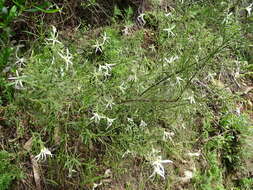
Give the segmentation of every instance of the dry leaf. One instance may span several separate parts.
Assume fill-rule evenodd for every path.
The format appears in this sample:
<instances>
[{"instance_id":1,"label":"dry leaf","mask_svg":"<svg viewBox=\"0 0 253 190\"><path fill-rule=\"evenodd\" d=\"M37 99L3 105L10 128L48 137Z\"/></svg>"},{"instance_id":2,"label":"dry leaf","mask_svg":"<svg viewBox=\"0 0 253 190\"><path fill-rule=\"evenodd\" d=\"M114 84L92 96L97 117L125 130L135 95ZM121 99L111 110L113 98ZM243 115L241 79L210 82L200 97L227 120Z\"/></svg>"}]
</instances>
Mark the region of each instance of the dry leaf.
<instances>
[{"instance_id":1,"label":"dry leaf","mask_svg":"<svg viewBox=\"0 0 253 190\"><path fill-rule=\"evenodd\" d=\"M39 166L35 158L31 155L30 157L32 164L34 178L36 186L36 190L42 190L41 183L41 179L40 175Z\"/></svg>"},{"instance_id":2,"label":"dry leaf","mask_svg":"<svg viewBox=\"0 0 253 190\"><path fill-rule=\"evenodd\" d=\"M33 139L32 137L24 144L23 148L27 151L30 151L32 147L32 143Z\"/></svg>"},{"instance_id":3,"label":"dry leaf","mask_svg":"<svg viewBox=\"0 0 253 190\"><path fill-rule=\"evenodd\" d=\"M60 127L55 127L54 130L54 141L56 145L59 145L60 143L61 138L60 137Z\"/></svg>"}]
</instances>

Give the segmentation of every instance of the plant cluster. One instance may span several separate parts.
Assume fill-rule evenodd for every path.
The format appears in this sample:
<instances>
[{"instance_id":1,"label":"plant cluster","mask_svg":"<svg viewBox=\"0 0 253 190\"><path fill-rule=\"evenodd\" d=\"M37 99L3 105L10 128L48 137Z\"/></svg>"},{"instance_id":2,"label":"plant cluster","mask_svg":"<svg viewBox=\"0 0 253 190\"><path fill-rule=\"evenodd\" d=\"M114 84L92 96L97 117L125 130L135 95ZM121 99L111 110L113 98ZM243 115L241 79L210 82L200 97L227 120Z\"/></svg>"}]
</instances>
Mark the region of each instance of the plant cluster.
<instances>
[{"instance_id":1,"label":"plant cluster","mask_svg":"<svg viewBox=\"0 0 253 190\"><path fill-rule=\"evenodd\" d=\"M42 43L34 43L29 51L21 57L17 55L15 64L7 79L14 92L13 101L3 108L5 129L15 128L13 139L18 145L7 151L18 152L18 159L24 161L30 158L33 168L41 165L41 171L33 170L37 174L36 187L40 183L49 188L88 189L109 188L119 189L123 187L130 189L173 189L177 188L196 189L205 189L248 188L252 182L249 179L249 172L242 172L249 154L245 156L246 146L252 146L246 141L252 132L249 119L242 111L245 102L238 92L244 81L243 75L248 72L249 64L247 55L243 50L248 48L249 42L244 36L246 31L240 20L239 5L226 1L212 3L201 1L180 1L168 12L158 9L138 15L138 26L132 20L133 10L129 8L123 12L116 7L112 25L101 27L97 33L91 28L80 28L76 34L76 41L70 43L61 39L56 27L52 26ZM249 12L250 4L242 8ZM234 5L237 11L230 12ZM122 22L117 20L126 15Z\"/></svg>"}]
</instances>

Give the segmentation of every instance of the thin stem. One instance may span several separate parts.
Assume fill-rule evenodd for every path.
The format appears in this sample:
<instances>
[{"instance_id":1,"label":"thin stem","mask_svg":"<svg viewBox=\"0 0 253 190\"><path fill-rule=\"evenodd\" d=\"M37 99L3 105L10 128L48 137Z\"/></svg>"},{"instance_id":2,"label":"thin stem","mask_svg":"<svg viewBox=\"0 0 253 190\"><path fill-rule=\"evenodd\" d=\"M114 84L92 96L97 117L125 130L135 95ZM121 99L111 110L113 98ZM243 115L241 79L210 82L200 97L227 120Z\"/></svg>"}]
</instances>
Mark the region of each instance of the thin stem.
<instances>
[{"instance_id":1,"label":"thin stem","mask_svg":"<svg viewBox=\"0 0 253 190\"><path fill-rule=\"evenodd\" d=\"M201 59L197 62L197 61L189 65L189 67L181 69L180 70L165 77L159 81L152 85L142 92L139 96L142 96L156 86L157 86L163 82L167 80L173 76L178 74L196 65L198 64L196 63L203 62L204 60L203 69L206 66L208 61L218 52L222 49L226 47L228 45L224 46L224 44L228 44L226 42L230 41L229 40L227 41L222 43L222 45L221 45L215 50L207 56ZM202 69L200 69L193 75L195 75ZM192 79L188 82L192 82L190 81L194 78L190 78ZM187 62L188 62L190 58L186 61Z\"/></svg>"},{"instance_id":2,"label":"thin stem","mask_svg":"<svg viewBox=\"0 0 253 190\"><path fill-rule=\"evenodd\" d=\"M118 104L122 104L136 102L163 102L170 103L175 102L179 99L159 99L161 100L153 99L128 99L130 100L125 100L118 102Z\"/></svg>"}]
</instances>

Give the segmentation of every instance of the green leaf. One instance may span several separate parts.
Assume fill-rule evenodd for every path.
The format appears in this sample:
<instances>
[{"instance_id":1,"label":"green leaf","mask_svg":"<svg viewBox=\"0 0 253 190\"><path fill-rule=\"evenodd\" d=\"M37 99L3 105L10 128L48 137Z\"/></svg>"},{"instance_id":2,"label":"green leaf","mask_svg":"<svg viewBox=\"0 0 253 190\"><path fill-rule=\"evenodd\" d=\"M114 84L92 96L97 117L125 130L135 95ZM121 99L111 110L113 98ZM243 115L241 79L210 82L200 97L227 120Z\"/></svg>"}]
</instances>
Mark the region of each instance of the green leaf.
<instances>
[{"instance_id":1,"label":"green leaf","mask_svg":"<svg viewBox=\"0 0 253 190\"><path fill-rule=\"evenodd\" d=\"M0 24L0 28L5 28L6 26L6 24L1 22Z\"/></svg>"},{"instance_id":2,"label":"green leaf","mask_svg":"<svg viewBox=\"0 0 253 190\"><path fill-rule=\"evenodd\" d=\"M8 17L8 21L10 21L14 19L18 14L17 13L17 7L14 5L10 10Z\"/></svg>"},{"instance_id":3,"label":"green leaf","mask_svg":"<svg viewBox=\"0 0 253 190\"><path fill-rule=\"evenodd\" d=\"M46 13L55 13L61 11L61 9L48 9L52 4L50 2L46 2L40 5L34 6L32 7L34 8L27 9L24 11L29 12L38 12L40 11Z\"/></svg>"},{"instance_id":4,"label":"green leaf","mask_svg":"<svg viewBox=\"0 0 253 190\"><path fill-rule=\"evenodd\" d=\"M4 6L4 4L5 0L0 0L0 8L1 10Z\"/></svg>"},{"instance_id":5,"label":"green leaf","mask_svg":"<svg viewBox=\"0 0 253 190\"><path fill-rule=\"evenodd\" d=\"M116 6L114 8L114 15L117 16L123 16L120 9Z\"/></svg>"},{"instance_id":6,"label":"green leaf","mask_svg":"<svg viewBox=\"0 0 253 190\"><path fill-rule=\"evenodd\" d=\"M41 11L45 13L50 13L48 14L52 13L55 13L61 11L61 9L48 9L50 10L43 9L39 7L35 6L35 9L36 7L37 11ZM34 9L33 8L33 10L34 10ZM35 12L36 12L36 11L35 10Z\"/></svg>"}]
</instances>

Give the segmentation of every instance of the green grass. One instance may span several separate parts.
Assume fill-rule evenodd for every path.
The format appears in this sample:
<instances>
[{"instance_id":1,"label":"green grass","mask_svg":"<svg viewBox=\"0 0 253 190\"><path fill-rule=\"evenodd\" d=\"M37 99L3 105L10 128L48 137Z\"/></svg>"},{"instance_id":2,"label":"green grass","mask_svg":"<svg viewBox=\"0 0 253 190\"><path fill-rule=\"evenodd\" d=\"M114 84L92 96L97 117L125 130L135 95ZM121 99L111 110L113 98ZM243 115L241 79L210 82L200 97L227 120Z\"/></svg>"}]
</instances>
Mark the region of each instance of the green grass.
<instances>
[{"instance_id":1,"label":"green grass","mask_svg":"<svg viewBox=\"0 0 253 190\"><path fill-rule=\"evenodd\" d=\"M13 181L17 179L20 179L24 177L22 173L19 168L12 163L10 161L14 159L13 155L12 155L5 151L1 151L0 154L0 161L1 159L0 168L0 189L2 190L6 190L10 188Z\"/></svg>"},{"instance_id":2,"label":"green grass","mask_svg":"<svg viewBox=\"0 0 253 190\"><path fill-rule=\"evenodd\" d=\"M64 40L55 27L50 27L44 39L30 44L31 48L22 55L25 59L25 66L15 65L8 74L7 84L13 91L13 96L6 105L1 107L3 132L6 142L1 146L16 157L12 162L27 174L24 179L30 187L36 188L31 173L35 172L31 163L31 156L39 155L44 148L48 148L53 156L36 160L39 166L40 184L48 188L61 189L91 189L97 183L103 189L199 189L250 189L252 185L250 178L250 169L246 167L252 155L247 150L252 147L248 140L252 134L252 128L248 115L238 111L238 107L246 102L238 93L244 82L249 80L244 75L249 72L250 63L247 53L250 42L245 36L249 26L242 22L244 18L236 11L229 14L230 8L234 6L237 11L242 5L234 5L228 1L214 3L186 1L185 3L176 2L170 16L159 8L145 13L146 26L142 27L134 26L133 13L130 8L122 13L120 9L116 8L111 25L101 27L97 29L87 27L79 28L73 41ZM174 162L165 164L165 179L158 175L151 177L156 161L169 160ZM8 179L0 177L7 185L18 178L7 173ZM193 174L188 179L186 175L187 172ZM14 140L15 145L7 143ZM29 166L23 164L29 162Z\"/></svg>"}]
</instances>

